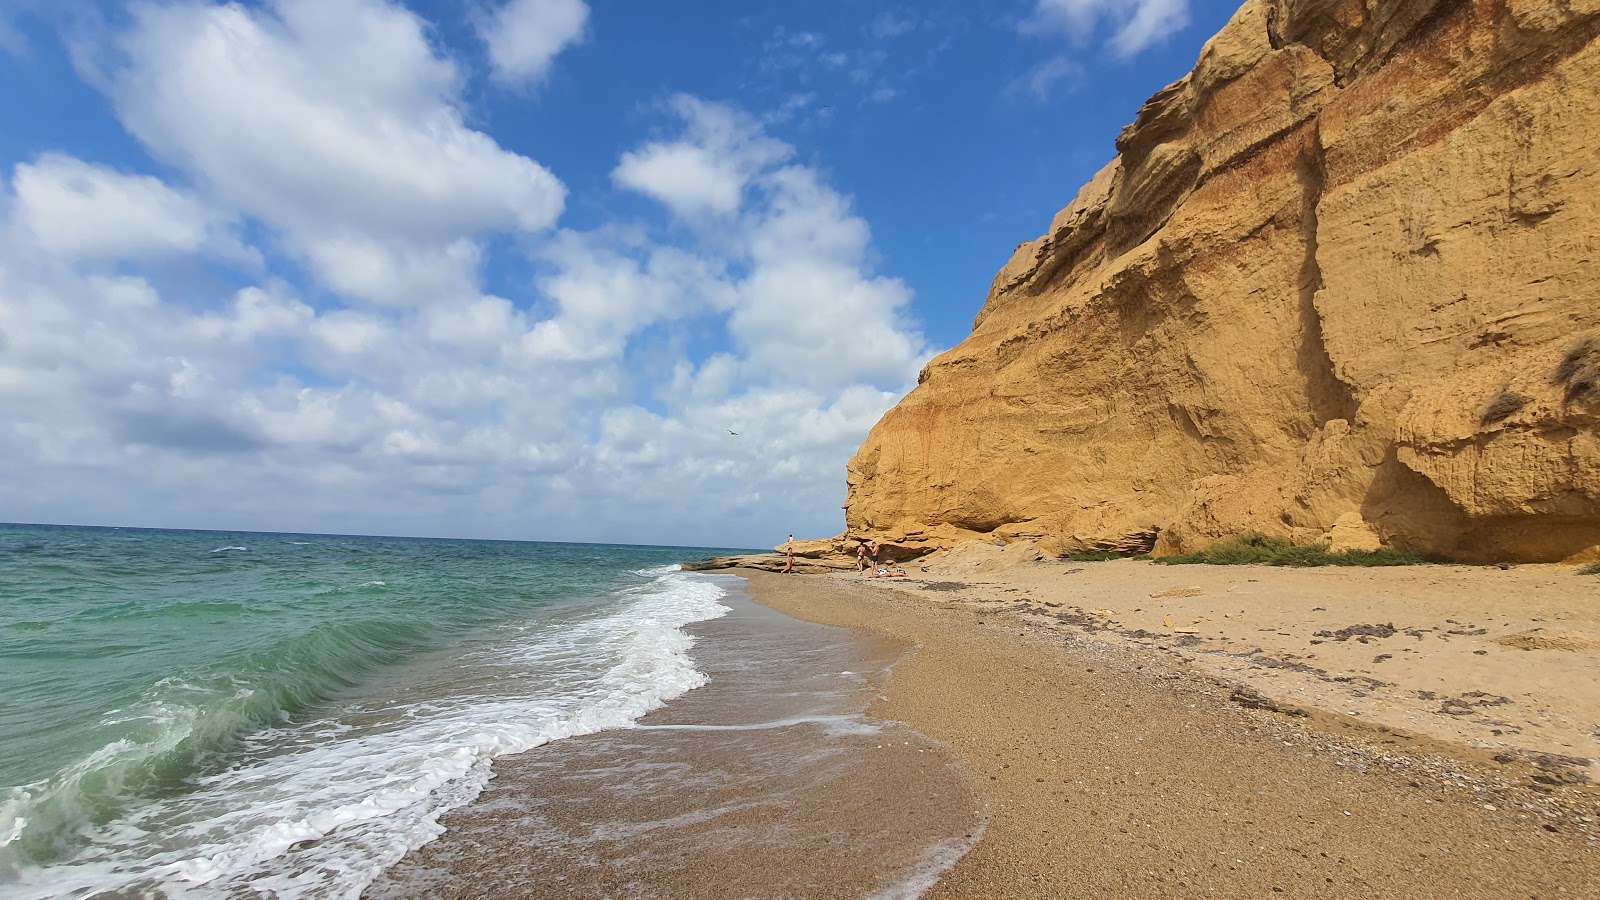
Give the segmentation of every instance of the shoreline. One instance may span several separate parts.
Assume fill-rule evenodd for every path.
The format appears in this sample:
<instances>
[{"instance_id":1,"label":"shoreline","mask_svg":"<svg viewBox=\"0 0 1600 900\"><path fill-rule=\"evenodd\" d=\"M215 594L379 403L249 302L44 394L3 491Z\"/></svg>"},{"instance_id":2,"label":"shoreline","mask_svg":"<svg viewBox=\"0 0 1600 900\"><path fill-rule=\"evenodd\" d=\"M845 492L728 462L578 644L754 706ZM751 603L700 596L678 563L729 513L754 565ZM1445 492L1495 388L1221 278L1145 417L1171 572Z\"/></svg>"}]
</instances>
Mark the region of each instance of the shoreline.
<instances>
[{"instance_id":1,"label":"shoreline","mask_svg":"<svg viewBox=\"0 0 1600 900\"><path fill-rule=\"evenodd\" d=\"M1423 731L1413 734L1337 708L1318 709L1309 693L1292 705L1247 688L1251 682L1207 666L1210 646L1227 635L1194 636L1206 647L1123 620L1159 609L1150 577L1185 583L1170 599L1196 604L1212 589L1207 576L1259 585L1262 569L1198 572L1192 566L1137 573L1115 564L1051 564L1025 571L926 572L922 580L871 581L851 576L786 577L741 570L756 601L803 620L858 629L916 645L917 651L895 667L886 696L869 711L941 741L966 765L991 814L986 835L929 893L928 897L1147 896L1375 896L1600 896L1600 806L1571 755L1542 768L1540 755L1502 755ZM1119 582L1122 599L1144 595L1144 603L1107 616L1112 587ZM1308 674L1266 665L1258 682ZM1065 596L1060 579L1102 566ZM1365 643L1334 640L1349 653L1383 655ZM1323 612L1346 616L1335 591ZM1444 646L1491 635L1445 635ZM1360 681L1326 681L1343 693ZM1327 597L1328 579L1297 574L1320 585ZM1218 589L1231 607L1240 596ZM1459 585L1444 588L1459 603Z\"/></svg>"},{"instance_id":2,"label":"shoreline","mask_svg":"<svg viewBox=\"0 0 1600 900\"><path fill-rule=\"evenodd\" d=\"M696 666L708 681L627 726L566 738L496 760L482 794L440 817L443 832L387 869L363 894L366 898L627 897L700 898L792 896L912 898L969 849L982 829L981 810L962 770L939 745L897 722L879 720L866 711L909 646L863 633L805 622L752 601L741 578L724 576L726 615L687 625Z\"/></svg>"}]
</instances>

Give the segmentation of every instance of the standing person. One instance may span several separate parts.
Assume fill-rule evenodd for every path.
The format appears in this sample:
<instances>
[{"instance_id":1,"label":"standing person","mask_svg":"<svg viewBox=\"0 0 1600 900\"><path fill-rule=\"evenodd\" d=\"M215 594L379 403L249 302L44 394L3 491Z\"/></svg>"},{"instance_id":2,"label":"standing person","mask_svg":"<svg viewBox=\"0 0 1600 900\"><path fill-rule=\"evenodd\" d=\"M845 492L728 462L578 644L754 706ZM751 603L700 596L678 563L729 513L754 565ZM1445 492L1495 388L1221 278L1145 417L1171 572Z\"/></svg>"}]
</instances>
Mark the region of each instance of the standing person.
<instances>
[{"instance_id":1,"label":"standing person","mask_svg":"<svg viewBox=\"0 0 1600 900\"><path fill-rule=\"evenodd\" d=\"M866 567L866 542L858 542L857 555L857 571L860 572L864 571Z\"/></svg>"},{"instance_id":2,"label":"standing person","mask_svg":"<svg viewBox=\"0 0 1600 900\"><path fill-rule=\"evenodd\" d=\"M795 574L793 548L794 537L791 533L785 546L786 554L786 564L784 569L782 570L783 574Z\"/></svg>"},{"instance_id":3,"label":"standing person","mask_svg":"<svg viewBox=\"0 0 1600 900\"><path fill-rule=\"evenodd\" d=\"M876 572L878 565L878 560L880 548L880 543L875 540L871 543L869 550L872 570Z\"/></svg>"}]
</instances>

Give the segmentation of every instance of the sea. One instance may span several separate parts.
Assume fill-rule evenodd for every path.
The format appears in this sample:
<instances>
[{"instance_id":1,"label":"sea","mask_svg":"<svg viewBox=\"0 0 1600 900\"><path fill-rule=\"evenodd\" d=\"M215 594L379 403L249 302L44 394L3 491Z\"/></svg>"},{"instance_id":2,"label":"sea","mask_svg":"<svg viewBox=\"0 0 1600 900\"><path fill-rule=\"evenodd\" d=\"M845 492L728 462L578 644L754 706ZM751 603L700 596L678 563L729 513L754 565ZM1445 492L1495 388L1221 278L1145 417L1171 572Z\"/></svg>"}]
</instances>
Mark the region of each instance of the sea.
<instances>
[{"instance_id":1,"label":"sea","mask_svg":"<svg viewBox=\"0 0 1600 900\"><path fill-rule=\"evenodd\" d=\"M355 886L439 832L438 817L480 791L493 759L562 738L622 726L703 683L682 626L726 613L717 584L678 572L676 563L713 552L680 548L37 526L0 526L0 892L19 897L243 885L292 895Z\"/></svg>"},{"instance_id":2,"label":"sea","mask_svg":"<svg viewBox=\"0 0 1600 900\"><path fill-rule=\"evenodd\" d=\"M730 549L13 525L0 525L0 897L329 897L474 895L467 881L442 890L438 865L421 881L397 864L426 846L443 853L452 816L466 823L501 762L522 761L499 785L521 810L491 830L502 837L538 825L513 843L523 872L509 891L530 896L589 895L608 871L596 848L637 863L627 894L648 897L650 879L672 868L689 895L718 893L692 869L690 844L714 862L731 852L714 841L752 842L752 798L772 797L774 848L795 839L794 804L814 806L813 832L838 834L841 816L825 811L858 795L886 739L926 768L940 748L862 715L898 651L870 652L842 634L789 620L748 601L737 577L680 572L679 563ZM931 812L905 807L919 827L863 858L857 896L914 896L977 839L976 812L960 804L959 774L940 763L904 791L956 799ZM733 740L744 763L768 752L772 763L732 777L716 761ZM640 802L683 806L654 825L640 825ZM553 833L560 809L587 824L585 832ZM449 849L465 880L488 864ZM698 691L698 706L671 706L714 680L721 689ZM675 754L671 779L661 779L663 753ZM879 830L868 815L855 824L864 836ZM717 789L729 794L716 810L706 804ZM647 773L655 786L629 794ZM596 820L629 819L596 831Z\"/></svg>"}]
</instances>

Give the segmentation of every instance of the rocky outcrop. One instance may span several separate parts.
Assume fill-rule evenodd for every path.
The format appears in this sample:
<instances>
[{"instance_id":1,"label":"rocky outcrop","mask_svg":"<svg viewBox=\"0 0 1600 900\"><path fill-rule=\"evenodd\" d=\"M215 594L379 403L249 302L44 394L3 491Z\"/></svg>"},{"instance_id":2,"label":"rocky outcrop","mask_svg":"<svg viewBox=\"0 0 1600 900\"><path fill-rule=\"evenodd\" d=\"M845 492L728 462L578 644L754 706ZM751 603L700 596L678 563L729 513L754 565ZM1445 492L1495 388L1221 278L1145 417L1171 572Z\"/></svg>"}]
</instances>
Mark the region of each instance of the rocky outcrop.
<instances>
[{"instance_id":1,"label":"rocky outcrop","mask_svg":"<svg viewBox=\"0 0 1600 900\"><path fill-rule=\"evenodd\" d=\"M1561 560L1600 544L1600 95L1600 0L1250 0L1205 48L1192 74L1152 97L1117 141L1119 156L1084 187L1042 238L1021 245L997 277L968 340L926 366L916 389L878 424L849 466L848 530L929 551L972 539L1032 539L1048 550L1187 551L1247 530L1304 540L1371 539L1465 561Z\"/></svg>"},{"instance_id":2,"label":"rocky outcrop","mask_svg":"<svg viewBox=\"0 0 1600 900\"><path fill-rule=\"evenodd\" d=\"M682 571L714 571L728 569L748 568L781 573L787 568L787 558L781 554L754 554L746 555L711 557L679 564ZM843 557L837 554L823 559L804 559L797 557L794 563L794 571L800 574L822 574L850 569Z\"/></svg>"}]
</instances>

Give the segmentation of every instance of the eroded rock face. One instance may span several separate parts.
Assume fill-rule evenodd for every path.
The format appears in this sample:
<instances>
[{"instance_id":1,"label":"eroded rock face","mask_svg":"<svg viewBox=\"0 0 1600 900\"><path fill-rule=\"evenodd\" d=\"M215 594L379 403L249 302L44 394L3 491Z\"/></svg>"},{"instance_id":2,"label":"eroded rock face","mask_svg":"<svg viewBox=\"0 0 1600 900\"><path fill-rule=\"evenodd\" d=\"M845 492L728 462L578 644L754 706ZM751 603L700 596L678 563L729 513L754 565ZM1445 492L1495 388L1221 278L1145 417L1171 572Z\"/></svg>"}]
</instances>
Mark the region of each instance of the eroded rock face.
<instances>
[{"instance_id":1,"label":"eroded rock face","mask_svg":"<svg viewBox=\"0 0 1600 900\"><path fill-rule=\"evenodd\" d=\"M1086 186L1040 239L1021 245L997 278L969 339L927 366L916 389L880 422L849 466L848 530L932 549L971 539L1033 539L1052 552L1100 548L1182 553L1246 530L1316 541L1350 513L1384 542L1465 561L1561 560L1600 544L1600 71L1600 0L1250 0L1205 48L1193 73L1152 98L1118 140L1119 156Z\"/></svg>"}]
</instances>

